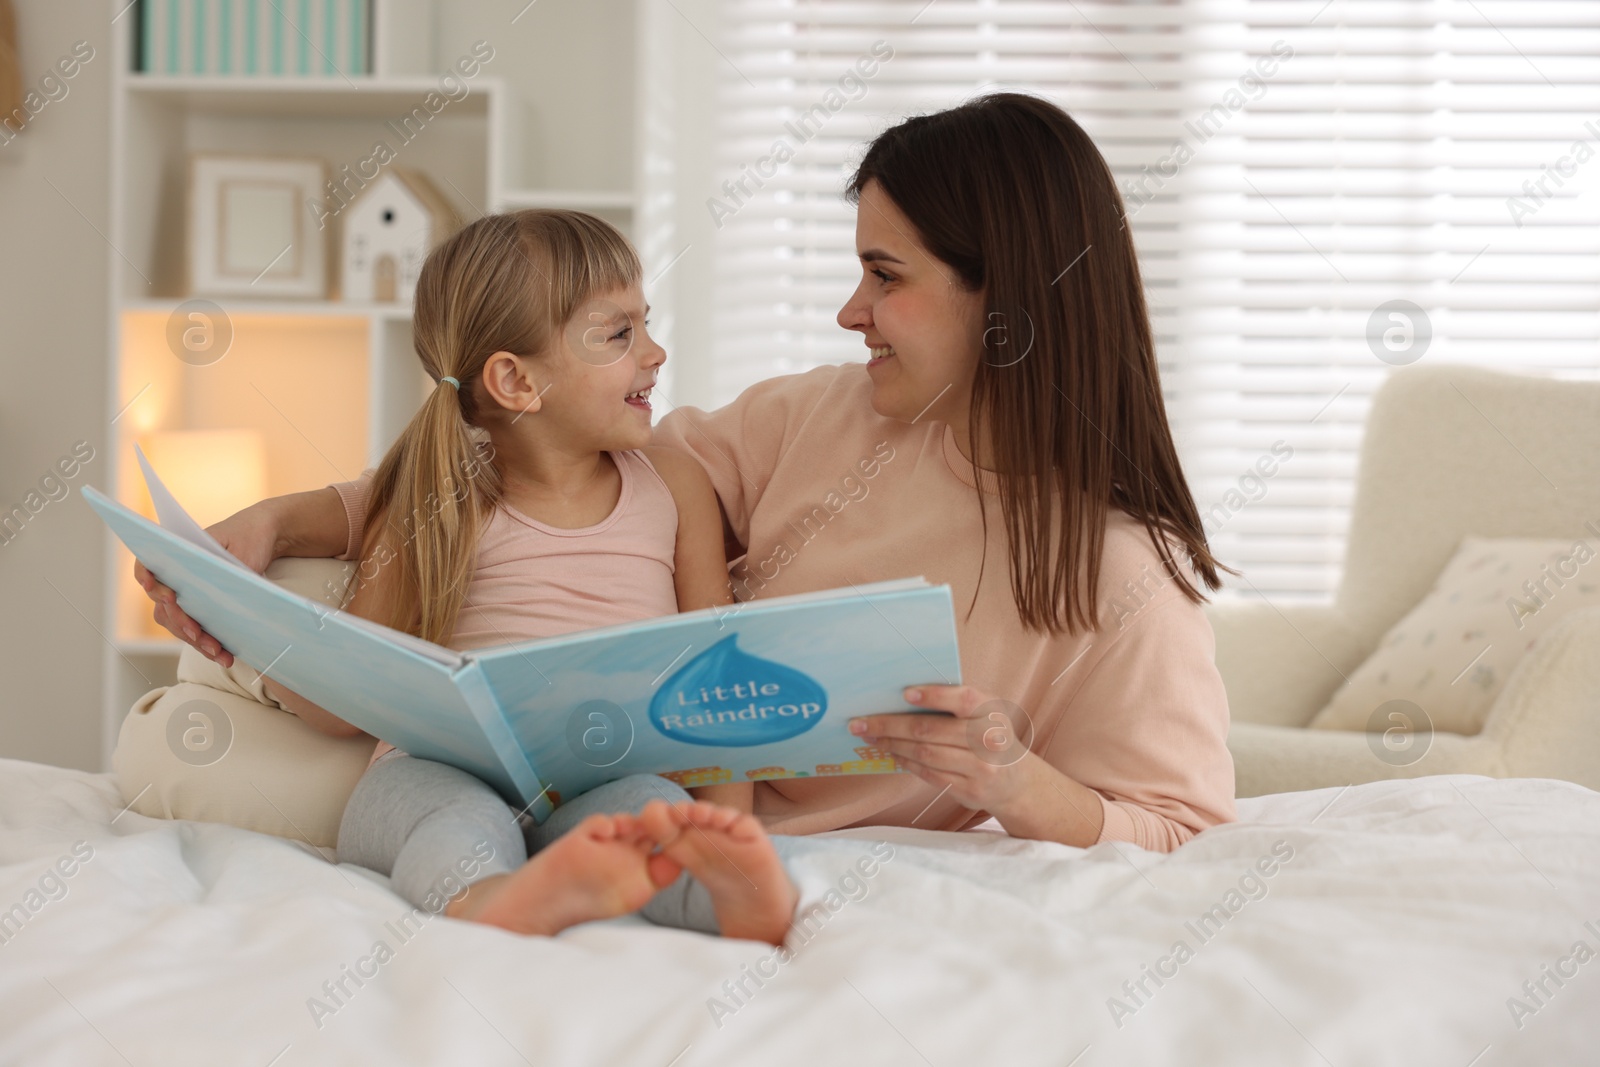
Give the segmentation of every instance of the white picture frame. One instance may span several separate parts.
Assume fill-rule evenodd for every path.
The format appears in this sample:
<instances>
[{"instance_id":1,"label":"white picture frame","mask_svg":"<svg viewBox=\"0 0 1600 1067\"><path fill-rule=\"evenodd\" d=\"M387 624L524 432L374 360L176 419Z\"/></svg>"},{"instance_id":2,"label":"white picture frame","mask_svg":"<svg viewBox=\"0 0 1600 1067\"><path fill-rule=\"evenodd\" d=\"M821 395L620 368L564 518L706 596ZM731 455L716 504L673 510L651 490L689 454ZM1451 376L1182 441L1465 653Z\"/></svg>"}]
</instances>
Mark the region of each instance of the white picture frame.
<instances>
[{"instance_id":1,"label":"white picture frame","mask_svg":"<svg viewBox=\"0 0 1600 1067\"><path fill-rule=\"evenodd\" d=\"M322 159L201 154L189 158L187 270L190 295L320 300L329 298L326 232L315 224L305 204L320 200L327 177L327 165Z\"/></svg>"}]
</instances>

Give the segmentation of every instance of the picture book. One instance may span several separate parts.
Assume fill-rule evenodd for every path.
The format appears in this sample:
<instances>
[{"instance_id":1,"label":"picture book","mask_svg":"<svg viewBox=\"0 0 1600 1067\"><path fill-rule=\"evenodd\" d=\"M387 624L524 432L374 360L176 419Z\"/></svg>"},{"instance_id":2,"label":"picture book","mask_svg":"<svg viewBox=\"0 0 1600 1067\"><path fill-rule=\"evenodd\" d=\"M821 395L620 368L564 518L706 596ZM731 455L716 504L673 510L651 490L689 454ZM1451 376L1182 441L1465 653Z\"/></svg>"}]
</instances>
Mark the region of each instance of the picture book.
<instances>
[{"instance_id":1,"label":"picture book","mask_svg":"<svg viewBox=\"0 0 1600 1067\"><path fill-rule=\"evenodd\" d=\"M913 684L960 684L960 667L950 589L915 578L765 599L500 646L457 652L294 593L243 566L184 511L138 453L159 522L153 522L87 486L81 493L130 551L178 595L178 604L241 661L350 723L418 757L440 761L473 773L541 822L557 804L610 780L638 773L660 774L686 787L732 782L899 771L889 753L861 743L846 727L855 715L913 711L900 692Z\"/></svg>"}]
</instances>

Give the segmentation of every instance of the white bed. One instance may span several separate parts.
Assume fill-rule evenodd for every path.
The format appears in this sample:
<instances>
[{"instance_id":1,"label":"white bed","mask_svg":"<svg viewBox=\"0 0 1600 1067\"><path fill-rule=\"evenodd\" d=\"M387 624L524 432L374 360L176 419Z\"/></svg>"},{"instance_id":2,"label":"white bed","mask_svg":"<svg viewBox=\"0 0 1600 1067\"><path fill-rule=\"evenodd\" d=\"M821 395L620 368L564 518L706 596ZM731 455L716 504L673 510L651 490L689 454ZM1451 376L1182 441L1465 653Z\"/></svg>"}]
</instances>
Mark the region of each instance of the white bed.
<instances>
[{"instance_id":1,"label":"white bed","mask_svg":"<svg viewBox=\"0 0 1600 1067\"><path fill-rule=\"evenodd\" d=\"M797 953L739 1005L722 988L770 950L621 920L576 928L556 939L527 939L434 917L402 941L390 925L409 909L374 876L331 865L296 843L219 826L147 819L123 808L109 777L0 760L0 914L0 940L0 1063L33 1065L604 1064L686 1067L707 1064L1124 1064L1531 1065L1600 1063L1600 960L1571 958L1575 941L1600 950L1600 794L1563 782L1455 776L1242 800L1240 823L1212 830L1170 857L1105 845L1086 851L981 833L850 832L798 872L807 904L824 902L825 923ZM828 913L823 895L881 837L896 851L840 908ZM393 958L360 964L371 976L336 1003L321 988L367 957L382 938ZM1535 1005L1522 988L1547 966L1577 972ZM1243 905L1203 942L1186 923L1236 900ZM1231 902L1226 894L1276 848L1287 859ZM1150 965L1172 975L1136 1001L1122 989ZM66 856L65 896L48 874ZM1183 939L1193 958L1159 962ZM713 1020L710 996L737 1010ZM1512 1017L1510 997L1538 1008Z\"/></svg>"}]
</instances>

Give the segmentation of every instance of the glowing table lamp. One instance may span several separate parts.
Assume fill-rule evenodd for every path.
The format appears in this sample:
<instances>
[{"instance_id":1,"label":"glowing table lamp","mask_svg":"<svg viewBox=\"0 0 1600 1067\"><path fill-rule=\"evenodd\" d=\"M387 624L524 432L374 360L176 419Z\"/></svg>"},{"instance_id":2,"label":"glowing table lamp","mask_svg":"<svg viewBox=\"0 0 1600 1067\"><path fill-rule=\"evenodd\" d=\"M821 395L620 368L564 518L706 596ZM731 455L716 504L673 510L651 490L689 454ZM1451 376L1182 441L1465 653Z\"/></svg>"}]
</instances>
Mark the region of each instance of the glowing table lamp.
<instances>
[{"instance_id":1,"label":"glowing table lamp","mask_svg":"<svg viewBox=\"0 0 1600 1067\"><path fill-rule=\"evenodd\" d=\"M155 471L181 505L204 528L266 497L266 466L264 436L257 429L164 431L151 433L140 444ZM153 518L153 508L141 482L142 512Z\"/></svg>"}]
</instances>

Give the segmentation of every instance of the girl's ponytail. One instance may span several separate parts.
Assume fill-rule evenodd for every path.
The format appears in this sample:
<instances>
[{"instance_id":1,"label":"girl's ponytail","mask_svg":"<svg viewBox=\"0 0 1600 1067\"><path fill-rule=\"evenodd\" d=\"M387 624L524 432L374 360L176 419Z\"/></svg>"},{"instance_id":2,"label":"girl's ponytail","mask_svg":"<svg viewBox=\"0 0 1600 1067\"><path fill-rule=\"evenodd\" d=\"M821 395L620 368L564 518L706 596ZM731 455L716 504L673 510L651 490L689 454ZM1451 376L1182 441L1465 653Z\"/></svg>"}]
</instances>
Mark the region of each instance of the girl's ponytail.
<instances>
[{"instance_id":1,"label":"girl's ponytail","mask_svg":"<svg viewBox=\"0 0 1600 1067\"><path fill-rule=\"evenodd\" d=\"M473 568L479 534L490 509L502 492L496 468L484 459L488 444L475 441L463 413L454 376L446 375L440 379L387 454L375 477L366 534L371 539L380 513L387 518L383 539L366 550L380 552L379 565L399 565L397 593L392 602L396 615L387 624L439 644L449 643Z\"/></svg>"},{"instance_id":2,"label":"girl's ponytail","mask_svg":"<svg viewBox=\"0 0 1600 1067\"><path fill-rule=\"evenodd\" d=\"M503 477L495 462L488 426L513 421L516 413L503 411L482 389L482 371L497 351L530 358L546 352L580 304L594 296L635 284L642 273L636 252L621 234L604 221L575 211L532 210L480 218L440 244L426 259L418 279L413 320L414 348L435 386L382 460L373 479L363 541L363 573L373 566L394 568L390 626L442 645L450 642L474 569L480 536L503 491Z\"/></svg>"}]
</instances>

